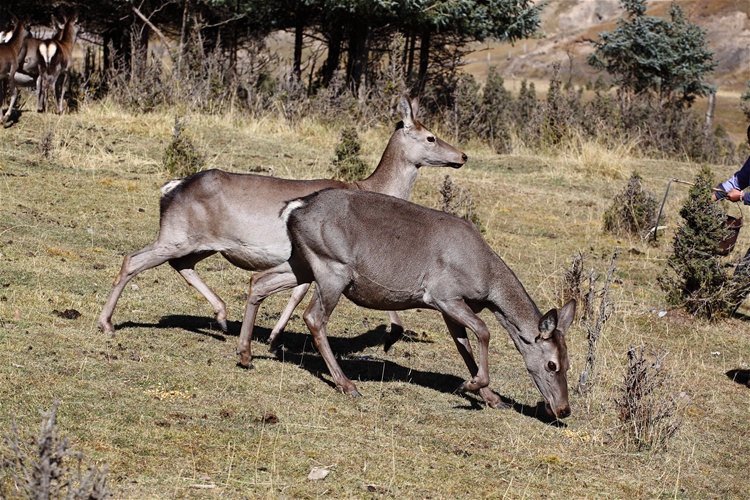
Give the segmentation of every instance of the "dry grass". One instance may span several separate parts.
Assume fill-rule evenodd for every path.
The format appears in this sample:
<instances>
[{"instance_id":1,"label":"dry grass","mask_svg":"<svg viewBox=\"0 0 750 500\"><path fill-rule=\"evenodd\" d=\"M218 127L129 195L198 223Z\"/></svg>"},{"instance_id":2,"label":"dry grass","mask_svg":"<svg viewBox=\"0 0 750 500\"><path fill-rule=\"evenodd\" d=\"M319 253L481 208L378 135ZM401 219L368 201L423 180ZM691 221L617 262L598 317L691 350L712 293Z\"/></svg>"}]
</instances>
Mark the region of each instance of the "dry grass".
<instances>
[{"instance_id":1,"label":"dry grass","mask_svg":"<svg viewBox=\"0 0 750 500\"><path fill-rule=\"evenodd\" d=\"M604 273L615 246L622 248L610 294L616 310L603 331L597 355L598 383L585 402L572 393L573 415L561 426L550 425L518 411L486 409L477 396L452 394L467 372L437 313L425 310L404 312L404 322L416 335L383 354L381 343L386 314L342 303L331 320L332 346L365 397L354 401L336 392L299 316L289 324L282 360L268 355L264 342L287 297L272 297L262 308L256 331L254 371L236 367L235 345L249 275L214 256L198 266L202 276L229 303L230 333L224 336L216 329L209 304L166 265L142 274L124 292L114 316L118 336L110 338L96 331L96 320L124 254L153 242L158 230L158 189L167 178L158 165L170 136L174 115L132 116L110 108L94 107L60 117L24 112L18 124L0 132L0 390L0 431L8 433L14 415L21 429L37 429L40 411L60 399L57 422L61 434L91 460L109 468L108 485L117 498L269 498L356 497L440 498L527 497L743 497L745 469L738 459L750 453L746 422L750 390L727 377L727 371L750 369L750 327L744 315L716 324L697 322L675 310L659 317L665 301L655 282L663 268L685 189L674 185L665 209L667 229L657 247L602 234L601 215L625 181L609 172L639 170L646 189L662 194L670 177L692 180L698 166L684 163L625 159L619 168L612 156L553 158L527 155L499 157L484 149L471 148L468 166L448 173L471 193L491 245L515 271L542 310L559 305L562 277L576 251L591 254L587 264ZM325 176L339 132L305 121L295 129L236 117L190 117L191 130L211 166L244 172L272 166L275 175L300 178ZM668 354L665 362L692 401L681 428L663 453L629 453L618 444L619 422L613 401L625 376L627 347L643 343ZM517 352L495 320L485 315L494 335L490 353L493 389L531 408L540 399ZM413 200L435 208L446 170L423 168ZM582 326L574 325L567 336L572 366L568 380L574 385L585 363L586 341ZM360 131L365 162L374 167L391 130ZM54 125L56 143L49 158L41 155L38 141ZM323 481L306 479L313 466L332 470ZM8 476L1 475L0 496L14 496ZM52 312L77 309L82 317L68 320ZM735 167L715 167L717 178L728 176ZM748 248L750 236L742 232L738 248Z\"/></svg>"}]
</instances>

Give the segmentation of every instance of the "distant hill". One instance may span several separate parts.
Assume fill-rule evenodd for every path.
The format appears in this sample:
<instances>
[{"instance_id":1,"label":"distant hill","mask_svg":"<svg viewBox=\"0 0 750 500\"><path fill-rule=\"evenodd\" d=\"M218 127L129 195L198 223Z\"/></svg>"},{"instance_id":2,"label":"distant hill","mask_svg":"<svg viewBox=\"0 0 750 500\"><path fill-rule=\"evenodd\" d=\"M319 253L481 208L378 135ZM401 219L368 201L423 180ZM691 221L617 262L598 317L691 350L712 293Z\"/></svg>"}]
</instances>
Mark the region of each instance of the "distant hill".
<instances>
[{"instance_id":1,"label":"distant hill","mask_svg":"<svg viewBox=\"0 0 750 500\"><path fill-rule=\"evenodd\" d=\"M573 81L579 84L596 78L598 74L586 64L586 55L591 52L591 44L585 40L598 39L598 33L613 30L623 11L618 0L548 0L542 16L543 26L546 36L542 39L521 41L514 44L485 44L470 56L466 70L483 80L490 65L496 65L508 80L533 79L547 80L551 74L551 63L558 60L561 64L563 80L572 77ZM745 89L745 84L750 78L750 0L678 0L690 21L706 29L710 49L715 52L715 59L718 63L716 73L708 80L722 91L739 92ZM648 3L647 15L666 17L671 0L653 0Z\"/></svg>"}]
</instances>

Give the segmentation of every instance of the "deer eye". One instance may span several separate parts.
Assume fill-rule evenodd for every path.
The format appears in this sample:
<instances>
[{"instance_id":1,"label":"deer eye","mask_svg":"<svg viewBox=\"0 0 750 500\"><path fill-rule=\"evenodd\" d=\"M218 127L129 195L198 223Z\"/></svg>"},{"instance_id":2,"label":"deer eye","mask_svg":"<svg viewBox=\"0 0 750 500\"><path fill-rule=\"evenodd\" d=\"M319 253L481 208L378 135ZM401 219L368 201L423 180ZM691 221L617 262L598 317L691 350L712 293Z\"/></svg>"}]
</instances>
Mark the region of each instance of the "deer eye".
<instances>
[{"instance_id":1,"label":"deer eye","mask_svg":"<svg viewBox=\"0 0 750 500\"><path fill-rule=\"evenodd\" d=\"M556 372L557 370L557 366L555 362L554 361L550 361L547 363L547 367L550 372Z\"/></svg>"},{"instance_id":2,"label":"deer eye","mask_svg":"<svg viewBox=\"0 0 750 500\"><path fill-rule=\"evenodd\" d=\"M428 136L427 139L428 142L434 143L436 140L437 139L433 136Z\"/></svg>"}]
</instances>

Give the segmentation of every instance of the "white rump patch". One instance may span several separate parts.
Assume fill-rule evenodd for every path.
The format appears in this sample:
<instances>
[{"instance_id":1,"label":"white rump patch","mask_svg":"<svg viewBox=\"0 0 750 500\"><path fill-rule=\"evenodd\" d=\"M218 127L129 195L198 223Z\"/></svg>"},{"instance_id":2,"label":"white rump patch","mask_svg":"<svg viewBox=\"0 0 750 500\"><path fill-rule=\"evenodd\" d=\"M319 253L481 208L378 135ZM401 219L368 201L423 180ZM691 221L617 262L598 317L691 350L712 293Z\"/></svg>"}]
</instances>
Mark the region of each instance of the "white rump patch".
<instances>
[{"instance_id":1,"label":"white rump patch","mask_svg":"<svg viewBox=\"0 0 750 500\"><path fill-rule=\"evenodd\" d=\"M161 196L163 197L165 196L183 182L184 179L177 179L169 181L161 187Z\"/></svg>"},{"instance_id":2,"label":"white rump patch","mask_svg":"<svg viewBox=\"0 0 750 500\"><path fill-rule=\"evenodd\" d=\"M43 43L39 45L39 50L40 54L45 62L46 62L48 65L55 54L57 50L57 43L52 42L48 44Z\"/></svg>"},{"instance_id":3,"label":"white rump patch","mask_svg":"<svg viewBox=\"0 0 750 500\"><path fill-rule=\"evenodd\" d=\"M300 200L299 198L288 203L282 212L281 217L285 224L288 222L288 219L292 211L305 205L304 201Z\"/></svg>"}]
</instances>

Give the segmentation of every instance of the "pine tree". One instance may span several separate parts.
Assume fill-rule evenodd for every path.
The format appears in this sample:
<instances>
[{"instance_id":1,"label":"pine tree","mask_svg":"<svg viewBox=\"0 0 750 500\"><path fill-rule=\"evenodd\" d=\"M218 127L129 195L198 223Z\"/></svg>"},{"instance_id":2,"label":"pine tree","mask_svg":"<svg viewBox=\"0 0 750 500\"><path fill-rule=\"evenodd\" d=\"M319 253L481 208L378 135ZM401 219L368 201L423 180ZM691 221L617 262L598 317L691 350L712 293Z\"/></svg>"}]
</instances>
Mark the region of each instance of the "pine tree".
<instances>
[{"instance_id":1,"label":"pine tree","mask_svg":"<svg viewBox=\"0 0 750 500\"><path fill-rule=\"evenodd\" d=\"M481 104L484 131L483 135L493 147L498 154L508 154L512 148L509 124L512 118L509 116L512 105L512 95L504 86L504 79L497 70L496 66L491 66L489 72L482 96L482 106Z\"/></svg>"},{"instance_id":2,"label":"pine tree","mask_svg":"<svg viewBox=\"0 0 750 500\"><path fill-rule=\"evenodd\" d=\"M729 313L735 306L734 282L724 270L720 257L717 253L719 243L727 234L724 224L725 215L721 205L712 201L712 187L715 183L711 170L704 166L699 173L685 203L679 212L684 221L678 229L673 239L673 252L668 259L668 268L659 279L660 284L665 291L669 302L676 305L683 305L688 312L700 317L711 318L721 317Z\"/></svg>"},{"instance_id":3,"label":"pine tree","mask_svg":"<svg viewBox=\"0 0 750 500\"><path fill-rule=\"evenodd\" d=\"M714 70L713 52L708 50L704 30L689 21L682 8L673 0L669 10L670 20L646 15L646 0L620 0L627 14L619 19L617 28L613 31L600 34L600 40L593 43L595 50L588 58L589 64L612 75L615 84L620 86L624 102L634 95L645 94L656 96L662 106L682 107L691 105L696 97L705 96L715 90L703 78Z\"/></svg>"}]
</instances>

